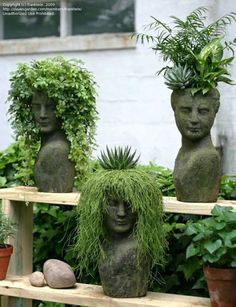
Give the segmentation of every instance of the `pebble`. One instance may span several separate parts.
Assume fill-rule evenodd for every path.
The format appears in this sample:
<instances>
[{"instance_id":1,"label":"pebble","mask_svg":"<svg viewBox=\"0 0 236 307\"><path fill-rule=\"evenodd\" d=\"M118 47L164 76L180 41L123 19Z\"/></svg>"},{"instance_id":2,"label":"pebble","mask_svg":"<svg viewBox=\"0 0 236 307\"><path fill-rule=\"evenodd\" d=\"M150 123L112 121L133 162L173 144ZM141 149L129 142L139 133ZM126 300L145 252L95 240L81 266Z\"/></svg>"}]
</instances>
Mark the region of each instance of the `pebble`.
<instances>
[{"instance_id":1,"label":"pebble","mask_svg":"<svg viewBox=\"0 0 236 307\"><path fill-rule=\"evenodd\" d=\"M44 285L44 274L42 272L36 271L34 272L30 275L29 280L31 285L37 287L43 287Z\"/></svg>"}]
</instances>

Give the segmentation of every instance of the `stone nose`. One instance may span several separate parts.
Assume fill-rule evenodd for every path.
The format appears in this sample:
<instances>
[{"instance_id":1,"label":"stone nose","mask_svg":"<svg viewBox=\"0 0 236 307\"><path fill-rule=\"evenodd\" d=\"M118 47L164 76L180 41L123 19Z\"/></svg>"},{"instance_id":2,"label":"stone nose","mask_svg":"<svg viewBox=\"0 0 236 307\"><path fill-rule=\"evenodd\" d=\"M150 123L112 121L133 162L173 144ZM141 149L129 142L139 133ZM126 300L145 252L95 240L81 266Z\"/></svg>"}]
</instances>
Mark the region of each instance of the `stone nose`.
<instances>
[{"instance_id":1,"label":"stone nose","mask_svg":"<svg viewBox=\"0 0 236 307\"><path fill-rule=\"evenodd\" d=\"M120 202L118 206L117 215L120 217L124 217L126 214L124 204L123 202Z\"/></svg>"},{"instance_id":2,"label":"stone nose","mask_svg":"<svg viewBox=\"0 0 236 307\"><path fill-rule=\"evenodd\" d=\"M198 114L196 110L192 110L191 114L190 115L190 120L191 124L195 125L199 123L199 121Z\"/></svg>"},{"instance_id":3,"label":"stone nose","mask_svg":"<svg viewBox=\"0 0 236 307\"><path fill-rule=\"evenodd\" d=\"M43 119L47 117L46 114L46 109L44 105L41 105L40 110L40 119Z\"/></svg>"}]
</instances>

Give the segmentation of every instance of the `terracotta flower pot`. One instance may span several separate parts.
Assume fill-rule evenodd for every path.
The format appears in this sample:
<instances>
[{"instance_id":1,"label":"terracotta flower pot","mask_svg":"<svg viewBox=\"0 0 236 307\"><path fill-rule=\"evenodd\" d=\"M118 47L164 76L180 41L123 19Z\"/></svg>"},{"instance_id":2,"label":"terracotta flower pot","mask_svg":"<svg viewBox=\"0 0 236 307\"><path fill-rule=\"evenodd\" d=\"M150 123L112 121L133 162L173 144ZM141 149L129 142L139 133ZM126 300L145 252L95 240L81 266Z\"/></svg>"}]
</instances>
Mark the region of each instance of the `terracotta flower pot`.
<instances>
[{"instance_id":1,"label":"terracotta flower pot","mask_svg":"<svg viewBox=\"0 0 236 307\"><path fill-rule=\"evenodd\" d=\"M6 248L0 248L0 280L4 280L6 277L6 275L10 259L11 255L13 252L13 246L9 245L7 245Z\"/></svg>"},{"instance_id":2,"label":"terracotta flower pot","mask_svg":"<svg viewBox=\"0 0 236 307\"><path fill-rule=\"evenodd\" d=\"M236 307L236 269L232 268L233 269L226 269L214 268L206 266L204 269L204 274L207 281L208 289L210 297L212 307Z\"/></svg>"}]
</instances>

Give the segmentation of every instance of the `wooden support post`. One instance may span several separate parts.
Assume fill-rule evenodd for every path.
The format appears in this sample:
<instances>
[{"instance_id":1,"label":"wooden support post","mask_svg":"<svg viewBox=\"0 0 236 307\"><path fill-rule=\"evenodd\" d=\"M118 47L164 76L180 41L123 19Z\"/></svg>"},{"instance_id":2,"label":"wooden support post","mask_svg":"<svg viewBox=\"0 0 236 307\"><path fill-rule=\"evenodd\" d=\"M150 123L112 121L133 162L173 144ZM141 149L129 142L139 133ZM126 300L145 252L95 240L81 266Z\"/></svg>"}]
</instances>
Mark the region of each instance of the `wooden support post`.
<instances>
[{"instance_id":1,"label":"wooden support post","mask_svg":"<svg viewBox=\"0 0 236 307\"><path fill-rule=\"evenodd\" d=\"M8 274L15 275L24 275L32 273L33 247L32 248L33 240L33 211L31 203L27 203L23 204L19 202L11 201L6 199L2 199L2 205L3 211L7 214L16 225L16 233L13 238L9 239L9 243L13 245L13 254L12 254L8 271ZM5 298L1 300L1 307L32 307L32 304L31 300L28 300L8 297L8 300Z\"/></svg>"}]
</instances>

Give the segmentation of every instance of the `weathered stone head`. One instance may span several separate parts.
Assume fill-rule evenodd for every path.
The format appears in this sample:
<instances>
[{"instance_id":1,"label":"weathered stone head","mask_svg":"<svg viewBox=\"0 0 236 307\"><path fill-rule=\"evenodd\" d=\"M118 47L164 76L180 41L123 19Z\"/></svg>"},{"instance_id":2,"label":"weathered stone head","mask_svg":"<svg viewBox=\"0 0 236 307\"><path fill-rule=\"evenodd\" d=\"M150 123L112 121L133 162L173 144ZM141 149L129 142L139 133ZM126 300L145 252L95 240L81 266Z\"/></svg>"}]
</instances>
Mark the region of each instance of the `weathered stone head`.
<instances>
[{"instance_id":1,"label":"weathered stone head","mask_svg":"<svg viewBox=\"0 0 236 307\"><path fill-rule=\"evenodd\" d=\"M19 64L16 70L12 75L10 89L8 98L10 103L9 112L11 122L16 134L16 138L20 136L25 155L28 178L24 178L26 184L32 184L31 172L32 168L32 160L36 160L35 174L38 173L36 184L41 191L48 192L70 192L73 187L73 183L66 186L64 184L69 173L70 173L74 180L76 168L76 179L75 186L78 187L85 178L94 142L95 125L97 117L96 106L96 96L95 83L92 75L78 59L65 59L60 56ZM60 175L55 177L53 174L58 173L60 169ZM68 172L65 164L69 165ZM39 185L40 176L43 176ZM41 144L40 152L37 151Z\"/></svg>"},{"instance_id":2,"label":"weathered stone head","mask_svg":"<svg viewBox=\"0 0 236 307\"><path fill-rule=\"evenodd\" d=\"M44 134L52 133L60 129L61 129L61 124L60 120L56 117L56 105L54 101L47 96L47 94L41 91L35 91L33 95L32 102L32 110L35 122L39 128L41 133Z\"/></svg>"},{"instance_id":3,"label":"weathered stone head","mask_svg":"<svg viewBox=\"0 0 236 307\"><path fill-rule=\"evenodd\" d=\"M104 219L103 217L105 227L107 232L112 236L115 236L119 235L125 237L125 236L129 236L132 232L136 221L138 217L137 213L132 211L131 205L127 202L121 199L117 198L113 198L107 203L104 214Z\"/></svg>"},{"instance_id":4,"label":"weathered stone head","mask_svg":"<svg viewBox=\"0 0 236 307\"><path fill-rule=\"evenodd\" d=\"M201 139L210 134L210 131L213 125L216 114L218 111L220 103L220 95L217 89L213 89L205 95L200 94L192 95L191 93L191 89L187 89L183 90L176 90L172 92L171 99L171 104L174 111L176 124L180 132L184 138L192 140L197 140Z\"/></svg>"},{"instance_id":5,"label":"weathered stone head","mask_svg":"<svg viewBox=\"0 0 236 307\"><path fill-rule=\"evenodd\" d=\"M150 267L156 263L162 264L165 247L165 243L162 216L162 208L161 195L159 189L151 175L135 167L137 162L134 158L135 153L130 154L130 148L126 147L124 150L120 148L112 150L107 149L107 153L102 153L100 160L102 168L91 176L83 187L78 208L79 222L76 249L81 272L91 272L91 268L98 268L104 292L107 296L118 297L137 297L146 295L150 273Z\"/></svg>"},{"instance_id":6,"label":"weathered stone head","mask_svg":"<svg viewBox=\"0 0 236 307\"><path fill-rule=\"evenodd\" d=\"M176 160L173 175L177 199L181 201L194 202L212 202L217 200L219 189L221 171L220 166L220 158L218 153L212 143L210 132L213 125L216 114L218 112L220 95L217 89L213 89L204 95L199 93L193 96L190 89L172 91L171 102L174 113L177 126L182 136L182 146L179 151Z\"/></svg>"}]
</instances>

